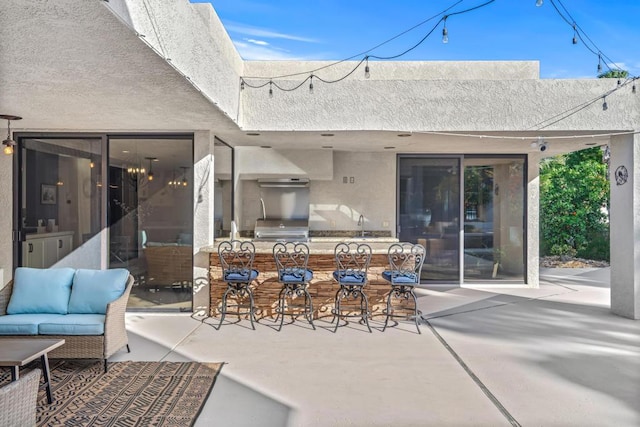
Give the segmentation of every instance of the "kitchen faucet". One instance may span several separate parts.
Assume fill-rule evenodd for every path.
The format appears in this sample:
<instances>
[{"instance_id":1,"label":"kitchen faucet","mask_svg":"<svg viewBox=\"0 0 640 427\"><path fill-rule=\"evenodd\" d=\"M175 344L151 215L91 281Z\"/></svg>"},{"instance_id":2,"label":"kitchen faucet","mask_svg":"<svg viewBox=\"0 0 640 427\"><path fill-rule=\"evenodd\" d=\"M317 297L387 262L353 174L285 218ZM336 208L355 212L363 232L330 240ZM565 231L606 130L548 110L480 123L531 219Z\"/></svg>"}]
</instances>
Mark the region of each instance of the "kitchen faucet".
<instances>
[{"instance_id":1,"label":"kitchen faucet","mask_svg":"<svg viewBox=\"0 0 640 427\"><path fill-rule=\"evenodd\" d=\"M360 215L357 224L357 225L361 227L361 235L363 238L365 234L364 227L364 217L361 213Z\"/></svg>"}]
</instances>

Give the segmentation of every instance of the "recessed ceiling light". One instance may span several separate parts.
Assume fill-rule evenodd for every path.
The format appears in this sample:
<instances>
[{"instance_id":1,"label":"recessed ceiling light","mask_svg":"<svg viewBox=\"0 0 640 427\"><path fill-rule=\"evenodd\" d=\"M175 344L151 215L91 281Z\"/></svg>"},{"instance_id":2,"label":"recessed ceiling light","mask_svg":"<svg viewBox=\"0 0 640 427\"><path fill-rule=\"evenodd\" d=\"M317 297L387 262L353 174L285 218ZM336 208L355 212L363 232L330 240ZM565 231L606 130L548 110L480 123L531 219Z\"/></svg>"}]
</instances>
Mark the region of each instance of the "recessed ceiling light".
<instances>
[{"instance_id":1,"label":"recessed ceiling light","mask_svg":"<svg viewBox=\"0 0 640 427\"><path fill-rule=\"evenodd\" d=\"M326 137L331 137L335 135L332 133L322 133L321 136Z\"/></svg>"},{"instance_id":2,"label":"recessed ceiling light","mask_svg":"<svg viewBox=\"0 0 640 427\"><path fill-rule=\"evenodd\" d=\"M130 153L130 151L128 150L123 150L122 153Z\"/></svg>"},{"instance_id":3,"label":"recessed ceiling light","mask_svg":"<svg viewBox=\"0 0 640 427\"><path fill-rule=\"evenodd\" d=\"M387 150L391 149L395 149L397 147L393 146L386 146L383 148Z\"/></svg>"},{"instance_id":4,"label":"recessed ceiling light","mask_svg":"<svg viewBox=\"0 0 640 427\"><path fill-rule=\"evenodd\" d=\"M272 148L271 146L267 145L262 145L261 148L263 148L267 149Z\"/></svg>"},{"instance_id":5,"label":"recessed ceiling light","mask_svg":"<svg viewBox=\"0 0 640 427\"><path fill-rule=\"evenodd\" d=\"M409 137L413 136L409 133L402 133L397 135L399 137Z\"/></svg>"},{"instance_id":6,"label":"recessed ceiling light","mask_svg":"<svg viewBox=\"0 0 640 427\"><path fill-rule=\"evenodd\" d=\"M259 133L253 132L250 132L246 133L246 135L251 136L258 136L261 134Z\"/></svg>"},{"instance_id":7,"label":"recessed ceiling light","mask_svg":"<svg viewBox=\"0 0 640 427\"><path fill-rule=\"evenodd\" d=\"M329 145L323 145L322 148L329 149L333 148L333 146Z\"/></svg>"},{"instance_id":8,"label":"recessed ceiling light","mask_svg":"<svg viewBox=\"0 0 640 427\"><path fill-rule=\"evenodd\" d=\"M157 158L152 158L152 162L159 162L159 159Z\"/></svg>"}]
</instances>

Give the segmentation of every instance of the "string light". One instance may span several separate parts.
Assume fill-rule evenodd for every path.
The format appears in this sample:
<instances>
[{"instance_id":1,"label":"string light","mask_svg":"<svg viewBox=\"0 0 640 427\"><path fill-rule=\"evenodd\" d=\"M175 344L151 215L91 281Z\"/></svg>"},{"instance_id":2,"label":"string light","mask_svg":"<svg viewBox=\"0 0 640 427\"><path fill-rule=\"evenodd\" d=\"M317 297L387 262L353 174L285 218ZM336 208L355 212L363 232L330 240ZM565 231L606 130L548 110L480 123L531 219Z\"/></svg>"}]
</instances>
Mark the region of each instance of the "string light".
<instances>
[{"instance_id":1,"label":"string light","mask_svg":"<svg viewBox=\"0 0 640 427\"><path fill-rule=\"evenodd\" d=\"M601 56L602 55L598 54L598 63L597 70L598 74L602 72L602 69Z\"/></svg>"},{"instance_id":2,"label":"string light","mask_svg":"<svg viewBox=\"0 0 640 427\"><path fill-rule=\"evenodd\" d=\"M370 70L368 62L368 56L364 59L366 60L365 69L365 74L364 74L366 79L369 79L370 77Z\"/></svg>"},{"instance_id":3,"label":"string light","mask_svg":"<svg viewBox=\"0 0 640 427\"><path fill-rule=\"evenodd\" d=\"M604 111L608 110L608 105L606 100L606 96L603 96L602 99L603 99L602 110Z\"/></svg>"},{"instance_id":4,"label":"string light","mask_svg":"<svg viewBox=\"0 0 640 427\"><path fill-rule=\"evenodd\" d=\"M272 85L272 81L270 81L269 84L269 98L273 98L273 92Z\"/></svg>"},{"instance_id":5,"label":"string light","mask_svg":"<svg viewBox=\"0 0 640 427\"><path fill-rule=\"evenodd\" d=\"M448 29L447 31L446 24L447 16L445 16L443 20L442 40L442 44L443 42L445 44L449 42L448 33Z\"/></svg>"},{"instance_id":6,"label":"string light","mask_svg":"<svg viewBox=\"0 0 640 427\"><path fill-rule=\"evenodd\" d=\"M240 89L241 91L245 89L245 83L243 79L241 79L240 85Z\"/></svg>"},{"instance_id":7,"label":"string light","mask_svg":"<svg viewBox=\"0 0 640 427\"><path fill-rule=\"evenodd\" d=\"M313 73L310 77L309 92L311 94L315 93L314 92L313 77Z\"/></svg>"},{"instance_id":8,"label":"string light","mask_svg":"<svg viewBox=\"0 0 640 427\"><path fill-rule=\"evenodd\" d=\"M576 45L578 42L577 37L577 33L576 26L574 23L573 27L574 31L574 35L572 40L572 44Z\"/></svg>"}]
</instances>

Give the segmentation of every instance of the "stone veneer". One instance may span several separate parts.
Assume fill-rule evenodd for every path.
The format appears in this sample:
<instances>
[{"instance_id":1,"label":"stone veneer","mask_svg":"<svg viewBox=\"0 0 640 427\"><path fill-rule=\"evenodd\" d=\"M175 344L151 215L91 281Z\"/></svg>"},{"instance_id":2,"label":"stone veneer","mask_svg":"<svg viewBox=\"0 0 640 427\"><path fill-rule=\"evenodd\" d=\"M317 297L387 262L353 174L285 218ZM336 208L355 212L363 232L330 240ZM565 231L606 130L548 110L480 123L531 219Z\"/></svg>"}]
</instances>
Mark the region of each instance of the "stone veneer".
<instances>
[{"instance_id":1,"label":"stone veneer","mask_svg":"<svg viewBox=\"0 0 640 427\"><path fill-rule=\"evenodd\" d=\"M309 259L308 268L314 271L314 277L309 286L309 292L312 298L314 311L314 319L325 317L332 317L331 310L334 306L334 300L338 287L337 283L332 277L332 272L336 269L333 254L312 254ZM277 280L277 270L272 254L264 253L255 253L254 268L260 271L258 279L252 284L257 318L276 318L276 310L279 292L283 288ZM373 317L383 316L390 287L388 283L382 279L381 274L388 266L388 259L386 254L373 254L368 272L369 283L363 288L369 300L369 307ZM217 253L211 253L210 258L210 274L211 292L210 315L216 317L220 314L219 307L223 293L226 289L226 283L222 281L222 271ZM403 310L413 313L413 301L403 301L394 300L394 313L399 313ZM350 307L355 307L354 302L347 303L343 301L342 306L344 312L348 312ZM235 315L228 313L229 319L233 320ZM299 321L306 321L302 317ZM235 304L230 298L231 304Z\"/></svg>"}]
</instances>

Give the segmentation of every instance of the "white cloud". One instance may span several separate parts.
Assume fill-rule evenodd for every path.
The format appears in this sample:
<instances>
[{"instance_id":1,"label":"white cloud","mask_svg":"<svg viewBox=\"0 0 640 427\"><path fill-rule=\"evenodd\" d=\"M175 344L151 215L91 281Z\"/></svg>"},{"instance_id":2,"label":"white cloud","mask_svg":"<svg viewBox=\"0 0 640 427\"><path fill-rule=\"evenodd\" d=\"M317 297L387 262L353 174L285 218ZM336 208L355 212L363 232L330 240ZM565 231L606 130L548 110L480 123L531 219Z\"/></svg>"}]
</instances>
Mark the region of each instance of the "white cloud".
<instances>
[{"instance_id":1,"label":"white cloud","mask_svg":"<svg viewBox=\"0 0 640 427\"><path fill-rule=\"evenodd\" d=\"M282 49L273 48L239 41L233 41L241 57L246 60L300 60L300 57L293 55Z\"/></svg>"},{"instance_id":2,"label":"white cloud","mask_svg":"<svg viewBox=\"0 0 640 427\"><path fill-rule=\"evenodd\" d=\"M261 46L268 46L269 44L268 42L261 40L249 39L245 38L244 40L249 43Z\"/></svg>"},{"instance_id":3,"label":"white cloud","mask_svg":"<svg viewBox=\"0 0 640 427\"><path fill-rule=\"evenodd\" d=\"M277 32L272 30L248 26L247 25L230 22L226 22L224 25L227 31L249 36L264 38L281 39L310 43L319 43L319 41L315 39Z\"/></svg>"}]
</instances>

